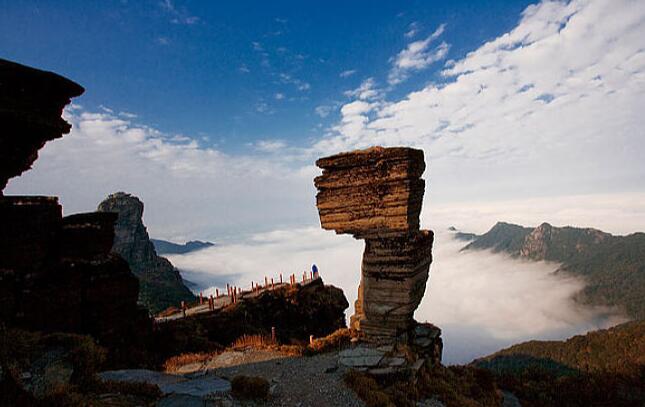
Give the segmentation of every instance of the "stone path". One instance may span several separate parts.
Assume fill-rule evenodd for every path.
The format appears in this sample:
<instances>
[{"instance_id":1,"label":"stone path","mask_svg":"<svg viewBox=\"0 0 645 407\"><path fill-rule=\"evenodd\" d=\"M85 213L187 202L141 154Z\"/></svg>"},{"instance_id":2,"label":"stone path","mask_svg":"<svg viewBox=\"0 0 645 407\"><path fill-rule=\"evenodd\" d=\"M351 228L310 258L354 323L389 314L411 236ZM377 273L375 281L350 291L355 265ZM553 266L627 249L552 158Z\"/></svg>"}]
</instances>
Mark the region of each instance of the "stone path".
<instances>
[{"instance_id":1,"label":"stone path","mask_svg":"<svg viewBox=\"0 0 645 407\"><path fill-rule=\"evenodd\" d=\"M246 351L243 356L235 355L236 364L227 365L221 361L234 359L230 355L223 358L220 355L207 363L211 367L215 367L213 371L218 376L231 379L237 375L258 376L263 377L268 380L271 386L271 398L263 405L272 406L316 407L331 406L364 406L363 402L358 399L353 392L344 385L342 378L347 368L338 366L338 353L334 352L308 357L287 357L276 352L260 351Z\"/></svg>"},{"instance_id":2,"label":"stone path","mask_svg":"<svg viewBox=\"0 0 645 407\"><path fill-rule=\"evenodd\" d=\"M226 351L204 362L187 364L172 373L165 373L147 370L121 370L104 372L99 374L102 379L109 380L152 383L158 385L165 396L158 402L158 406L194 406L212 405L239 406L258 405L292 407L341 407L361 407L365 404L357 398L353 392L344 385L342 378L348 368L338 365L338 353L334 352L308 357L290 357L278 352L265 350L245 350L243 351ZM230 382L236 375L259 376L269 380L271 397L266 402L256 403L242 403L229 397Z\"/></svg>"},{"instance_id":3,"label":"stone path","mask_svg":"<svg viewBox=\"0 0 645 407\"><path fill-rule=\"evenodd\" d=\"M170 374L144 369L131 369L125 370L106 371L99 374L100 379L124 382L148 383L157 385L164 394L176 394L185 395L203 398L210 395L223 394L229 392L231 387L229 382L209 373L205 372L200 375L188 375Z\"/></svg>"}]
</instances>

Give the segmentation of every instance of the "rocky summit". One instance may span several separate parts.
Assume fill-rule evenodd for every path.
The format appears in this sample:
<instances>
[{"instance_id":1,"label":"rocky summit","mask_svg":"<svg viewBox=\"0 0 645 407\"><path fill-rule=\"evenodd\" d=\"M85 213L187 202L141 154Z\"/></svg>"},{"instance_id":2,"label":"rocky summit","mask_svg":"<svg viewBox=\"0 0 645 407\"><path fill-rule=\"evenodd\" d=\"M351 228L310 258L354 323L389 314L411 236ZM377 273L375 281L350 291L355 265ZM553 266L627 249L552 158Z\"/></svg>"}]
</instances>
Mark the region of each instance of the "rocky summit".
<instances>
[{"instance_id":1,"label":"rocky summit","mask_svg":"<svg viewBox=\"0 0 645 407\"><path fill-rule=\"evenodd\" d=\"M109 196L98 205L98 212L112 212L118 214L115 226L114 244L112 250L123 257L128 263L131 269L138 278L141 284L139 296L140 301L154 313L161 311L171 306L177 306L183 301L193 301L195 297L185 284L178 271L166 258L158 256L152 243L142 219L144 207L143 202L135 196L122 192L117 192Z\"/></svg>"},{"instance_id":2,"label":"rocky summit","mask_svg":"<svg viewBox=\"0 0 645 407\"><path fill-rule=\"evenodd\" d=\"M425 183L421 176L425 169L423 151L400 147L392 148L374 147L368 149L339 154L319 159L316 163L324 172L313 181L318 190L317 203L322 227L341 233L348 233L365 241L359 292L351 325L369 341L382 342L411 341L416 324L412 317L424 294L432 256L433 232L419 229L419 219Z\"/></svg>"}]
</instances>

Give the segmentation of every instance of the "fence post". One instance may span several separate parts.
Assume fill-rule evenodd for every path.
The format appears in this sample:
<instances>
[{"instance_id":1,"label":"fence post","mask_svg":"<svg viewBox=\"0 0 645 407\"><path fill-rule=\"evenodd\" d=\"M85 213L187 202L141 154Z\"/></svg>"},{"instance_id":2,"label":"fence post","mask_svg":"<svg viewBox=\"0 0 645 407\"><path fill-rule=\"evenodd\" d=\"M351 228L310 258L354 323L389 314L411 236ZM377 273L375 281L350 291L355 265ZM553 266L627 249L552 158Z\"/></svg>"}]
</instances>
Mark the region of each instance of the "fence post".
<instances>
[{"instance_id":1,"label":"fence post","mask_svg":"<svg viewBox=\"0 0 645 407\"><path fill-rule=\"evenodd\" d=\"M273 343L276 343L276 329L277 328L273 327L271 329L271 338Z\"/></svg>"},{"instance_id":2,"label":"fence post","mask_svg":"<svg viewBox=\"0 0 645 407\"><path fill-rule=\"evenodd\" d=\"M271 285L273 291L275 289L274 280L275 279L271 278Z\"/></svg>"},{"instance_id":3,"label":"fence post","mask_svg":"<svg viewBox=\"0 0 645 407\"><path fill-rule=\"evenodd\" d=\"M203 294L204 293L200 292L200 305L203 305Z\"/></svg>"},{"instance_id":4,"label":"fence post","mask_svg":"<svg viewBox=\"0 0 645 407\"><path fill-rule=\"evenodd\" d=\"M281 272L279 278L280 276L280 284L283 284L283 277Z\"/></svg>"},{"instance_id":5,"label":"fence post","mask_svg":"<svg viewBox=\"0 0 645 407\"><path fill-rule=\"evenodd\" d=\"M216 298L219 298L219 291L217 287L216 290Z\"/></svg>"},{"instance_id":6,"label":"fence post","mask_svg":"<svg viewBox=\"0 0 645 407\"><path fill-rule=\"evenodd\" d=\"M182 314L185 319L186 316L186 305L185 301L181 301L181 304Z\"/></svg>"},{"instance_id":7,"label":"fence post","mask_svg":"<svg viewBox=\"0 0 645 407\"><path fill-rule=\"evenodd\" d=\"M312 345L313 347L314 339L314 335L310 335L309 340L310 345Z\"/></svg>"}]
</instances>

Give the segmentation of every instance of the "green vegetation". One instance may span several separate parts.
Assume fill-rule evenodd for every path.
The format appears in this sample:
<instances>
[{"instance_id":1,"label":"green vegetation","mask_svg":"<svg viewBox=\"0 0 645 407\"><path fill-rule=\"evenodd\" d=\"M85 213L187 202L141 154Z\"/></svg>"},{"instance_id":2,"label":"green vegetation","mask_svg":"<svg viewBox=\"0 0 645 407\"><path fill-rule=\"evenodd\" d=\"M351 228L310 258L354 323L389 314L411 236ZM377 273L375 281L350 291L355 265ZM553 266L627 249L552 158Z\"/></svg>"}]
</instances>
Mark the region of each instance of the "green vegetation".
<instances>
[{"instance_id":1,"label":"green vegetation","mask_svg":"<svg viewBox=\"0 0 645 407\"><path fill-rule=\"evenodd\" d=\"M645 321L632 321L609 329L594 331L584 335L575 336L565 341L531 341L512 346L487 357L475 361L474 365L488 369L498 373L519 373L530 368L542 370L561 376L579 372L611 372L629 374L638 372L641 366L645 366Z\"/></svg>"},{"instance_id":2,"label":"green vegetation","mask_svg":"<svg viewBox=\"0 0 645 407\"><path fill-rule=\"evenodd\" d=\"M635 319L645 319L645 233L637 233L626 236L614 236L594 229L569 227L557 228L545 223L534 229L499 222L492 229L469 244L461 250L482 249L491 249L495 252L503 252L514 256L538 261L543 260L556 262L562 264L557 272L567 273L584 278L587 284L576 299L582 303L617 307L625 311L628 316Z\"/></svg>"},{"instance_id":3,"label":"green vegetation","mask_svg":"<svg viewBox=\"0 0 645 407\"><path fill-rule=\"evenodd\" d=\"M516 345L474 362L472 365L490 370L495 375L495 379L499 387L513 392L520 400L523 406L642 406L645 399L645 321L634 321L605 330L594 331L582 336L576 336L564 341L532 341Z\"/></svg>"},{"instance_id":4,"label":"green vegetation","mask_svg":"<svg viewBox=\"0 0 645 407\"><path fill-rule=\"evenodd\" d=\"M482 249L491 249L495 252L504 252L512 254L518 253L523 244L526 237L533 229L503 222L499 222L486 233L482 235L461 250Z\"/></svg>"}]
</instances>

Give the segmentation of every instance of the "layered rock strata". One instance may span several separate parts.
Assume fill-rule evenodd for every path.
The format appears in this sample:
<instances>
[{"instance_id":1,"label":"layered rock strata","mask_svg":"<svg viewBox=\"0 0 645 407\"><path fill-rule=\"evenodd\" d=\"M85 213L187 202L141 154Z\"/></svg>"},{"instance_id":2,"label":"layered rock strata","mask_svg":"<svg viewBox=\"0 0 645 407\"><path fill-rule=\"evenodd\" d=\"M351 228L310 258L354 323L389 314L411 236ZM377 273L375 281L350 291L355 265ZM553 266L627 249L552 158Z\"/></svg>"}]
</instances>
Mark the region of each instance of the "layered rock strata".
<instances>
[{"instance_id":1,"label":"layered rock strata","mask_svg":"<svg viewBox=\"0 0 645 407\"><path fill-rule=\"evenodd\" d=\"M315 185L319 191L316 198L322 227L341 233L347 233L365 241L358 298L355 305L355 314L351 319L351 326L361 332L368 341L381 342L413 341L416 324L412 317L424 294L432 256L433 232L419 229L419 220L425 184L421 177L425 169L423 151L409 148L391 148L375 147L369 149L345 153L319 159L315 164L323 170L323 174L315 179Z\"/></svg>"},{"instance_id":2,"label":"layered rock strata","mask_svg":"<svg viewBox=\"0 0 645 407\"><path fill-rule=\"evenodd\" d=\"M63 217L61 207L56 197L32 196L5 196L0 193L0 304L0 323L25 329L49 332L72 332L90 334L111 349L123 351L152 329L148 311L137 306L138 281L122 258L111 253L116 214L90 213ZM83 91L82 87L58 75L0 59L0 117L3 127L0 137L0 189L4 188L9 178L19 175L29 168L46 142L69 132L71 126L61 118L62 110L72 97L80 95Z\"/></svg>"},{"instance_id":3,"label":"layered rock strata","mask_svg":"<svg viewBox=\"0 0 645 407\"><path fill-rule=\"evenodd\" d=\"M388 237L399 237L418 230L425 182L420 178L425 169L422 151L408 148L388 148L376 147L365 150L356 151L319 159L315 164L323 170L323 174L315 179L315 184L319 192L316 197L322 228L341 234L351 234L360 239Z\"/></svg>"},{"instance_id":4,"label":"layered rock strata","mask_svg":"<svg viewBox=\"0 0 645 407\"><path fill-rule=\"evenodd\" d=\"M154 313L161 311L171 306L178 306L182 301L191 302L196 298L184 283L178 270L165 258L157 255L153 244L150 239L142 219L144 208L143 202L135 196L122 192L118 192L111 195L99 204L98 211L104 213L113 213L118 215L115 226L114 242L112 250L124 258L141 283L141 289L139 295L139 301Z\"/></svg>"}]
</instances>

